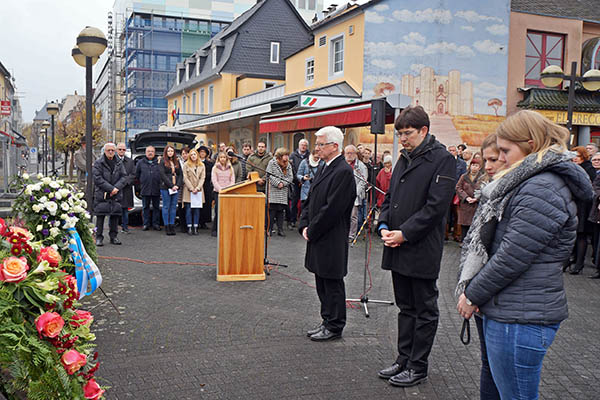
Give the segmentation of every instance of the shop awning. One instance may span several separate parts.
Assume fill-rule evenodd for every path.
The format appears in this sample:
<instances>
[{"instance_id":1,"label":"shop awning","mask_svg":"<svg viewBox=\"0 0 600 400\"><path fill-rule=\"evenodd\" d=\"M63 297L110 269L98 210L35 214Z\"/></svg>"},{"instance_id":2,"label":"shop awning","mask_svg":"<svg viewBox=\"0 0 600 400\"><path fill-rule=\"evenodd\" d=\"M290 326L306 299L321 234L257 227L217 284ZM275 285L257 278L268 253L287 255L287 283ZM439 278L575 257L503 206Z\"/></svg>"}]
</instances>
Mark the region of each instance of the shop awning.
<instances>
[{"instance_id":1,"label":"shop awning","mask_svg":"<svg viewBox=\"0 0 600 400\"><path fill-rule=\"evenodd\" d=\"M308 131L317 130L325 126L336 126L340 128L344 128L369 125L371 121L371 100L354 102L347 104L316 109L303 110L264 117L260 120L260 133ZM394 112L390 105L386 103L386 124L393 123L394 119Z\"/></svg>"}]
</instances>

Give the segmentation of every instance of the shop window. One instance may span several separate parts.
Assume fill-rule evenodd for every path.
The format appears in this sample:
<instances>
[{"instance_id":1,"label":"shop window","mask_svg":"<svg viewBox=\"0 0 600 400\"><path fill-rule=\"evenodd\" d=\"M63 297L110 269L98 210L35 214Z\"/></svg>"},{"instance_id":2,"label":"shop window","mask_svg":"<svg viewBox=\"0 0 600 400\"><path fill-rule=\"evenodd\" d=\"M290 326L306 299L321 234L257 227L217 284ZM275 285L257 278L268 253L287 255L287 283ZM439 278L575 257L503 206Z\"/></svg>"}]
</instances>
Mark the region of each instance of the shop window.
<instances>
[{"instance_id":1,"label":"shop window","mask_svg":"<svg viewBox=\"0 0 600 400\"><path fill-rule=\"evenodd\" d=\"M564 69L564 53L565 35L555 34L543 32L532 31L528 31L526 42L526 61L525 86L544 87L540 80L541 73L548 65L557 65Z\"/></svg>"}]
</instances>

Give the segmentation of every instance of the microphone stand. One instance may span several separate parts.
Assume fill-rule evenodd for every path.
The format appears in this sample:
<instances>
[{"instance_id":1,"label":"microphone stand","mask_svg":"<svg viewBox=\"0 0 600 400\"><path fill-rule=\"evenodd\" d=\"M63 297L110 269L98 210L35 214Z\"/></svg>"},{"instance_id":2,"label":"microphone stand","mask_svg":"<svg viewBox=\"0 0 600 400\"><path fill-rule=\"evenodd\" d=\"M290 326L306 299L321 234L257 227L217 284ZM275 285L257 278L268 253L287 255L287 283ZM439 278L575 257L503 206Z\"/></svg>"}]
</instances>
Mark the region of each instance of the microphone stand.
<instances>
[{"instance_id":1,"label":"microphone stand","mask_svg":"<svg viewBox=\"0 0 600 400\"><path fill-rule=\"evenodd\" d=\"M364 229L370 224L372 216L377 207L377 202L375 202L368 212L367 216L355 238L351 244L352 248L363 231L365 231L365 247L363 281L363 293L359 299L346 299L346 301L353 302L360 302L362 305L365 313L365 317L369 318L370 316L368 308L368 303L382 304L389 305L393 305L394 302L386 300L376 300L370 299L367 295L367 278L369 266L369 235L370 233L369 229ZM366 182L370 189L374 189L380 193L385 195L385 192L358 174L353 174L364 182Z\"/></svg>"},{"instance_id":2,"label":"microphone stand","mask_svg":"<svg viewBox=\"0 0 600 400\"><path fill-rule=\"evenodd\" d=\"M278 264L273 263L268 260L268 234L267 229L265 229L264 238L264 247L265 253L263 262L266 275L270 275L270 271L274 266L278 266L286 268L288 267L288 265L277 263ZM292 185L293 183L284 178L275 175L269 172L264 169L257 166L248 161L241 156L232 152L228 152L227 155L231 157L236 157L239 161L256 169L264 173L267 181L269 176L274 176L278 179L282 181L286 182ZM269 183L265 181L266 189L266 210L268 210ZM269 220L267 226L270 230L270 219L269 215L265 215Z\"/></svg>"}]
</instances>

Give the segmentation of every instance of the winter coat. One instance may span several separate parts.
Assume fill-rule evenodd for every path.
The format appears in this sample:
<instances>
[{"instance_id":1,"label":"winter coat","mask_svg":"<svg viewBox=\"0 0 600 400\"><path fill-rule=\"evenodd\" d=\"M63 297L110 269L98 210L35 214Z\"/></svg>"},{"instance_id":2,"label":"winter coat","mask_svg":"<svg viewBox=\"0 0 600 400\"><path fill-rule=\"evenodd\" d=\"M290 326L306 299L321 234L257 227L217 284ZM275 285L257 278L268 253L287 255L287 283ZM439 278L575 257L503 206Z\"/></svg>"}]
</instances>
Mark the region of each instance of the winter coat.
<instances>
[{"instance_id":1,"label":"winter coat","mask_svg":"<svg viewBox=\"0 0 600 400\"><path fill-rule=\"evenodd\" d=\"M123 195L123 188L125 187L127 180L126 170L122 162L116 156L114 159L115 161L112 171L108 159L104 155L94 162L92 171L94 179L94 213L97 215L121 215L122 211L121 203ZM116 195L110 197L110 193L116 188L119 190Z\"/></svg>"},{"instance_id":2,"label":"winter coat","mask_svg":"<svg viewBox=\"0 0 600 400\"><path fill-rule=\"evenodd\" d=\"M224 168L218 161L212 169L212 174L211 178L213 187L215 192L219 193L223 189L227 187L235 184L235 174L233 168L229 162Z\"/></svg>"},{"instance_id":3,"label":"winter coat","mask_svg":"<svg viewBox=\"0 0 600 400\"><path fill-rule=\"evenodd\" d=\"M589 177L578 167L567 160L553 165L525 180L513 189L514 193L504 209L503 216L497 224L490 248L488 261L468 285L465 291L466 297L480 308L486 317L502 323L539 324L545 325L558 323L568 317L567 301L563 283L562 267L569 258L575 241L577 228L576 201L589 201L593 195Z\"/></svg>"},{"instance_id":4,"label":"winter coat","mask_svg":"<svg viewBox=\"0 0 600 400\"><path fill-rule=\"evenodd\" d=\"M381 169L377 176L376 180L376 184L377 188L381 190L385 193L387 193L389 189L392 175L392 170L386 173L385 169ZM386 196L378 191L377 192L377 205L380 209Z\"/></svg>"},{"instance_id":5,"label":"winter coat","mask_svg":"<svg viewBox=\"0 0 600 400\"><path fill-rule=\"evenodd\" d=\"M307 199L311 184L313 180L319 167L323 165L324 161L320 160L316 167L311 166L308 159L306 159L301 162L296 175L297 180L302 183L300 196L301 202ZM308 180L303 180L303 177L307 175L311 178Z\"/></svg>"},{"instance_id":6,"label":"winter coat","mask_svg":"<svg viewBox=\"0 0 600 400\"><path fill-rule=\"evenodd\" d=\"M288 163L285 174L275 158L272 158L266 169L269 174L268 179L269 188L268 193L268 204L280 204L287 205L288 203L289 188L292 186L289 182L293 182L293 175L291 163ZM280 188L278 187L280 183L284 186ZM284 181L280 178L286 179Z\"/></svg>"},{"instance_id":7,"label":"winter coat","mask_svg":"<svg viewBox=\"0 0 600 400\"><path fill-rule=\"evenodd\" d=\"M231 162L232 168L233 166L234 172L235 182L237 183L242 181L246 179L243 175L242 166L242 162L238 161L235 157Z\"/></svg>"},{"instance_id":8,"label":"winter coat","mask_svg":"<svg viewBox=\"0 0 600 400\"><path fill-rule=\"evenodd\" d=\"M158 159L156 157L151 160L149 160L146 156L137 162L136 167L136 178L140 183L140 196L160 196L160 176Z\"/></svg>"},{"instance_id":9,"label":"winter coat","mask_svg":"<svg viewBox=\"0 0 600 400\"><path fill-rule=\"evenodd\" d=\"M291 200L296 199L302 195L298 196L299 191L301 191L303 180L297 178L298 173L300 166L302 162L310 157L310 151L306 150L302 155L297 148L289 157L292 168L294 185L290 185L290 191L289 196Z\"/></svg>"},{"instance_id":10,"label":"winter coat","mask_svg":"<svg viewBox=\"0 0 600 400\"><path fill-rule=\"evenodd\" d=\"M307 232L308 238L305 260L305 267L311 272L322 278L331 279L341 279L347 274L348 252L348 237L350 226L350 219L356 195L356 185L354 180L352 168L348 165L343 156L340 155L331 162L329 166L322 165L311 185L307 199L304 204L299 224L299 231L302 235L304 228L308 228Z\"/></svg>"},{"instance_id":11,"label":"winter coat","mask_svg":"<svg viewBox=\"0 0 600 400\"><path fill-rule=\"evenodd\" d=\"M170 166L166 166L163 160L159 161L160 185L160 189L163 190L171 189L174 186L178 186L180 190L183 185L183 177L182 170L179 163L175 163L174 173Z\"/></svg>"},{"instance_id":12,"label":"winter coat","mask_svg":"<svg viewBox=\"0 0 600 400\"><path fill-rule=\"evenodd\" d=\"M593 201L577 201L577 209L578 223L577 232L580 233L588 233L588 234L593 232L593 224L589 220L591 209L593 205ZM579 166L585 171L589 178L591 182L594 182L596 175L596 171L595 169L589 160L582 162Z\"/></svg>"},{"instance_id":13,"label":"winter coat","mask_svg":"<svg viewBox=\"0 0 600 400\"><path fill-rule=\"evenodd\" d=\"M458 181L459 178L467 172L467 165L465 160L461 157L457 157L456 160L456 180Z\"/></svg>"},{"instance_id":14,"label":"winter coat","mask_svg":"<svg viewBox=\"0 0 600 400\"><path fill-rule=\"evenodd\" d=\"M211 203L213 199L212 171L214 164L211 160L207 158L203 162L205 169L205 178L203 186L203 190L206 202ZM202 208L205 209L207 208Z\"/></svg>"},{"instance_id":15,"label":"winter coat","mask_svg":"<svg viewBox=\"0 0 600 400\"><path fill-rule=\"evenodd\" d=\"M263 178L265 174L264 170L266 170L269 162L273 157L270 152L266 152L261 156L256 152L248 156L247 163L248 161L247 169L247 173L254 172L254 171L258 172L260 178ZM257 191L265 193L265 184L261 185L262 184L257 183Z\"/></svg>"},{"instance_id":16,"label":"winter coat","mask_svg":"<svg viewBox=\"0 0 600 400\"><path fill-rule=\"evenodd\" d=\"M196 190L202 194L202 198L203 204L205 201L203 188L205 177L205 167L203 163L199 162L197 166L191 166L186 163L183 167L183 202L187 203L191 202L191 192Z\"/></svg>"},{"instance_id":17,"label":"winter coat","mask_svg":"<svg viewBox=\"0 0 600 400\"><path fill-rule=\"evenodd\" d=\"M445 217L454 193L456 182L456 161L443 145L438 142L433 135L428 134L420 145L410 153L403 149L393 172L389 190L382 204L379 220L378 232L386 225L388 230L401 230L406 242L397 247L384 247L382 263L382 268L393 271L405 276L426 279L438 279L444 239Z\"/></svg>"},{"instance_id":18,"label":"winter coat","mask_svg":"<svg viewBox=\"0 0 600 400\"><path fill-rule=\"evenodd\" d=\"M596 224L600 224L600 211L598 208L600 205L600 174L597 174L593 182L593 186L594 194L592 205L588 219L592 223Z\"/></svg>"},{"instance_id":19,"label":"winter coat","mask_svg":"<svg viewBox=\"0 0 600 400\"><path fill-rule=\"evenodd\" d=\"M467 203L467 197L475 198L475 191L481 189L481 177L485 175L476 175L473 182L469 173L464 173L459 179L455 189L459 199L458 212L458 224L461 225L470 226L474 215L478 205L478 202L472 203Z\"/></svg>"},{"instance_id":20,"label":"winter coat","mask_svg":"<svg viewBox=\"0 0 600 400\"><path fill-rule=\"evenodd\" d=\"M349 165L353 168L354 172L356 187L356 192L357 194L355 200L354 205L357 206L361 205L366 196L366 192L367 184L365 181L369 179L369 174L366 165L361 161L357 159L354 163L354 165Z\"/></svg>"},{"instance_id":21,"label":"winter coat","mask_svg":"<svg viewBox=\"0 0 600 400\"><path fill-rule=\"evenodd\" d=\"M121 161L125 168L127 178L125 187L123 189L123 198L121 204L121 208L133 208L134 203L133 198L133 186L135 182L136 178L136 169L135 162L129 157L125 156Z\"/></svg>"}]
</instances>

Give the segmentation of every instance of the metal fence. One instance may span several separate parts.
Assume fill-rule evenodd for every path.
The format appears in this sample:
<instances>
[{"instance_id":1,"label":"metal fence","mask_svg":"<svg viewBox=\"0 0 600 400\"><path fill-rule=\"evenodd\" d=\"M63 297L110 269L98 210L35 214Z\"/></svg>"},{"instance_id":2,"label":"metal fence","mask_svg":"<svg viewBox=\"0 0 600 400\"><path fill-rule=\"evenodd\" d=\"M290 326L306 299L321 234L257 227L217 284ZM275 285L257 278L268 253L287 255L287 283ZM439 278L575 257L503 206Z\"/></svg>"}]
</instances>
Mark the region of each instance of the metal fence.
<instances>
[{"instance_id":1,"label":"metal fence","mask_svg":"<svg viewBox=\"0 0 600 400\"><path fill-rule=\"evenodd\" d=\"M24 144L16 143L13 138L2 136L0 139L0 194L5 194L10 192L10 184L14 176L23 172L26 171L28 165L27 154L27 148Z\"/></svg>"}]
</instances>

